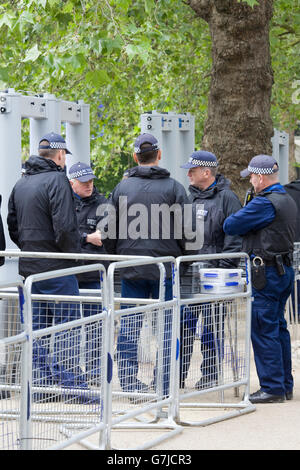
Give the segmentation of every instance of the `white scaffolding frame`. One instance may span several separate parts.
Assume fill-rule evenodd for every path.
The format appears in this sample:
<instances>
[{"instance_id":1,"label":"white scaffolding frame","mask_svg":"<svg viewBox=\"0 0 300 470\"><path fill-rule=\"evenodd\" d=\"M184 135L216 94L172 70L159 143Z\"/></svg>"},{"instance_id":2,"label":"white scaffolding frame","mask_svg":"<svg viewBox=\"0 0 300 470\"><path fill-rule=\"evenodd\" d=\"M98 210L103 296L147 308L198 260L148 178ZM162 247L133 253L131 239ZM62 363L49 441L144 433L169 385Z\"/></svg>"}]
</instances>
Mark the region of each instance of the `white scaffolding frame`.
<instances>
[{"instance_id":1,"label":"white scaffolding frame","mask_svg":"<svg viewBox=\"0 0 300 470\"><path fill-rule=\"evenodd\" d=\"M67 169L79 160L90 165L90 106L81 100L77 102L71 102L60 99L54 95L48 93L32 95L28 95L17 92L12 87L0 93L0 159L3 165L0 175L0 182L2 201L1 213L2 220L6 220L9 196L17 180L21 177L22 161L22 119L29 119L30 125L30 155L37 155L39 142L44 135L51 132L62 133L62 123L65 123L65 134L67 146L71 153L67 155L66 164ZM7 282L13 282L18 279L17 266L13 258L6 261L0 272L0 281ZM4 224L7 251L14 251L16 247L9 237L6 224Z\"/></svg>"}]
</instances>

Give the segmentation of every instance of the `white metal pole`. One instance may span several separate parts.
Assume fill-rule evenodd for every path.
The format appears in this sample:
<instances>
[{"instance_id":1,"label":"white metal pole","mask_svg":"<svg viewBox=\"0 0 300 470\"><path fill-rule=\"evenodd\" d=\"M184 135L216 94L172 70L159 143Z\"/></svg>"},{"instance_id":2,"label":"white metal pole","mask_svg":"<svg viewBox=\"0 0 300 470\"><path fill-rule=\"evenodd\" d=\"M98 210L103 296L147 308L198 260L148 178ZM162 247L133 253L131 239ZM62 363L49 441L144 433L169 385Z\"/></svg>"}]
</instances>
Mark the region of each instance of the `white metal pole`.
<instances>
[{"instance_id":1,"label":"white metal pole","mask_svg":"<svg viewBox=\"0 0 300 470\"><path fill-rule=\"evenodd\" d=\"M80 114L80 122L72 121L74 122L66 122L66 139L67 147L70 151L72 155L67 155L67 168L80 161L89 165L90 163L90 119L89 115L90 111L90 106L86 104L81 100L79 100L78 105L78 111Z\"/></svg>"},{"instance_id":2,"label":"white metal pole","mask_svg":"<svg viewBox=\"0 0 300 470\"><path fill-rule=\"evenodd\" d=\"M55 95L46 93L42 95L45 100L46 114L46 118L30 118L30 155L38 155L38 146L39 142L44 135L53 132L61 134L61 112L60 101L55 98Z\"/></svg>"},{"instance_id":3,"label":"white metal pole","mask_svg":"<svg viewBox=\"0 0 300 470\"><path fill-rule=\"evenodd\" d=\"M15 89L9 89L7 93L0 93L0 140L1 144L0 149L0 160L2 164L2 168L0 174L0 185L2 198L1 211L5 235L7 251L16 249L16 245L10 239L7 226L8 202L12 189L16 182L21 176L21 171L22 167L21 160L21 124L20 101L20 95L13 90ZM18 265L16 259L10 259L6 258L5 264L0 268L0 282L14 282L20 278L18 274Z\"/></svg>"}]
</instances>

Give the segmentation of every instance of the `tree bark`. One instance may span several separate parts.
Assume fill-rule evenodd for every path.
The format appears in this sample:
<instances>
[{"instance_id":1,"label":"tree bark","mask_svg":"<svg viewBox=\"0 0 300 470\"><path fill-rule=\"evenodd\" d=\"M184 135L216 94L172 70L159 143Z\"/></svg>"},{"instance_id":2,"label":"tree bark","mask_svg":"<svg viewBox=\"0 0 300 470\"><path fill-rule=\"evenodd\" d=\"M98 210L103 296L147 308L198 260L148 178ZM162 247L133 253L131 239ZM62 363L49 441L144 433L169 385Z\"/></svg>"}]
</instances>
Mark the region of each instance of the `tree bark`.
<instances>
[{"instance_id":1,"label":"tree bark","mask_svg":"<svg viewBox=\"0 0 300 470\"><path fill-rule=\"evenodd\" d=\"M249 185L249 181L245 181L240 178L240 171L247 167L252 157L260 153L271 154L272 150L271 138L273 134L273 126L270 114L271 93L273 82L273 74L271 63L269 41L269 25L273 11L273 0L259 0L259 5L252 8L244 3L239 3L235 0L188 0L188 4L195 12L197 16L205 20L209 25L212 42L212 67L210 91L208 105L208 114L203 134L202 148L214 152L219 159L221 172L231 179L233 188L242 200L245 190Z\"/></svg>"}]
</instances>

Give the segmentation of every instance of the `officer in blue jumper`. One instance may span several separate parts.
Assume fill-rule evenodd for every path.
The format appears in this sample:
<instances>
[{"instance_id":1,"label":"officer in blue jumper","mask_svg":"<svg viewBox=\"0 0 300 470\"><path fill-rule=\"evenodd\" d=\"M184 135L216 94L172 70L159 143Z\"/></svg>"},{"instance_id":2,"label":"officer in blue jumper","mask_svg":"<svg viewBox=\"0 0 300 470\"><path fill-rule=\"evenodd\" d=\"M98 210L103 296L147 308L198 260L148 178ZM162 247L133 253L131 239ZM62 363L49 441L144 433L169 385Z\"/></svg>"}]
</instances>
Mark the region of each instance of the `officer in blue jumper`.
<instances>
[{"instance_id":1,"label":"officer in blue jumper","mask_svg":"<svg viewBox=\"0 0 300 470\"><path fill-rule=\"evenodd\" d=\"M241 172L242 177L250 176L250 180L255 192L255 196L249 203L236 213L226 219L223 226L225 233L233 235L237 234L243 237L243 250L249 254L251 260L253 293L251 338L252 342L256 367L260 385L260 389L248 397L252 403L267 403L280 402L293 399L293 382L291 358L291 347L290 336L284 316L285 304L293 288L294 276L292 265L293 246L295 237L297 210L296 204L279 182L278 172L279 168L277 162L272 156L264 155L256 155L250 162L248 168Z\"/></svg>"}]
</instances>

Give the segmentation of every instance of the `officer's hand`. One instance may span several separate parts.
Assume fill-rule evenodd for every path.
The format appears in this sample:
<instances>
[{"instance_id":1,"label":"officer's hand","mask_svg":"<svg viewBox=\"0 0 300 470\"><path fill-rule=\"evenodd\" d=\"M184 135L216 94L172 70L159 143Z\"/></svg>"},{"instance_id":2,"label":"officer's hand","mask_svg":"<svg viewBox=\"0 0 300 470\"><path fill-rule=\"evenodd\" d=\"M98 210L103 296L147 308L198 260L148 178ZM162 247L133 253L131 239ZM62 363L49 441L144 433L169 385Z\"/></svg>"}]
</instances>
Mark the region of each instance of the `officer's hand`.
<instances>
[{"instance_id":1,"label":"officer's hand","mask_svg":"<svg viewBox=\"0 0 300 470\"><path fill-rule=\"evenodd\" d=\"M98 230L96 230L96 231L92 233L87 235L86 240L87 243L90 243L97 246L102 246L101 236L101 232Z\"/></svg>"}]
</instances>

